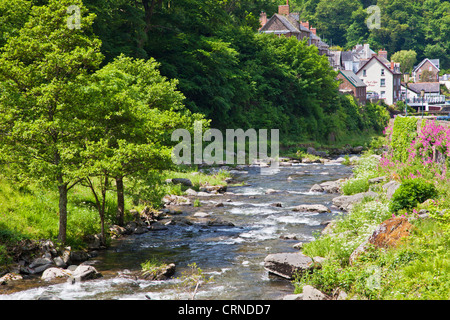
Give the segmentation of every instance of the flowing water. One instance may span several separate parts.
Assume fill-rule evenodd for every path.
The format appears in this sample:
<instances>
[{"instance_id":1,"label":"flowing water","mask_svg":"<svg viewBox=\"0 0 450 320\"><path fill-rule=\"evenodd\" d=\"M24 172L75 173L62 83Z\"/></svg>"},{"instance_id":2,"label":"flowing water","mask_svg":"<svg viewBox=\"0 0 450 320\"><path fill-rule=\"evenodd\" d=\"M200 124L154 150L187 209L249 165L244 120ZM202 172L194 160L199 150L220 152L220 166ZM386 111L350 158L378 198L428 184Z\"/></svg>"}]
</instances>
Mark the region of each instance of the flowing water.
<instances>
[{"instance_id":1,"label":"flowing water","mask_svg":"<svg viewBox=\"0 0 450 320\"><path fill-rule=\"evenodd\" d=\"M139 235L134 235L113 241L111 248L101 252L93 261L97 270L103 274L103 278L72 284L66 282L50 285L40 282L32 288L5 295L0 295L0 299L35 299L52 296L64 299L134 299L167 299L190 298L180 287L182 273L188 270L188 265L195 262L207 278L212 276L213 280L199 288L196 299L264 300L271 299L281 299L284 295L292 293L294 288L290 281L270 276L263 266L264 258L270 253L295 252L293 245L299 242L308 242L314 239L314 235L322 230L325 222L330 220L340 212L331 208L331 201L337 194L316 193L308 192L314 184L347 177L351 174L351 168L337 164L295 164L291 166L281 167L268 175L262 175L258 167L249 167L233 176L237 182L244 182L245 186L229 187L227 191L234 193L200 198L201 207L184 206L185 216L196 211L202 211L226 221L232 222L235 226L207 226L203 224L183 225L169 225L167 230L152 231ZM141 263L154 256L164 262L176 264L176 273L173 279L162 281L140 280L127 276L127 270L139 270ZM332 209L330 213L318 213L296 212L291 209L299 204L323 204ZM295 234L297 239L286 240L279 237L289 234ZM279 190L279 192L266 194L267 189ZM214 205L221 201L225 206L219 208ZM273 206L272 203L281 203L282 207Z\"/></svg>"}]
</instances>

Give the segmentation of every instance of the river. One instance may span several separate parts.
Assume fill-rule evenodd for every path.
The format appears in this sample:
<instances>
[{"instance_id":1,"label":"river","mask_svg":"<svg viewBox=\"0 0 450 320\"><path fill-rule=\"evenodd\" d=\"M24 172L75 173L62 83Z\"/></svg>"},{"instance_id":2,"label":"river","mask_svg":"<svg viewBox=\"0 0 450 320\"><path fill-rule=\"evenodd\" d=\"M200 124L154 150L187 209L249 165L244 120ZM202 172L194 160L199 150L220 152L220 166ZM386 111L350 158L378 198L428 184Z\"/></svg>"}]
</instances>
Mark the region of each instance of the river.
<instances>
[{"instance_id":1,"label":"river","mask_svg":"<svg viewBox=\"0 0 450 320\"><path fill-rule=\"evenodd\" d=\"M91 261L97 270L103 274L103 278L72 284L65 282L49 285L40 281L31 288L6 295L0 295L0 299L31 300L47 297L56 297L67 300L146 299L161 300L185 299L189 298L185 290L179 288L181 274L188 270L188 264L195 263L207 278L212 277L214 279L199 288L196 299L231 300L266 300L281 299L284 295L292 293L294 288L290 281L271 276L263 267L264 258L269 254L283 252L295 252L293 245L299 242L306 242L314 240L314 235L319 233L324 227L323 223L332 219L341 212L331 208L331 201L337 194L317 193L308 192L311 186L318 183L348 177L351 173L351 167L338 164L294 164L290 166L283 166L268 175L262 175L258 167L248 167L234 176L235 182L242 182L246 185L227 188L230 194L199 198L201 202L201 207L185 207L185 216L196 211L202 211L226 221L232 222L235 226L207 226L203 224L183 225L169 225L166 230L152 231L139 235L134 235L113 241L110 248L101 252ZM138 280L127 276L127 270L139 270L141 263L154 256L164 262L176 264L176 273L173 279L162 281ZM299 204L324 204L331 209L331 213L319 213L296 212L291 209ZM294 233L297 239L286 240L279 237ZM279 190L275 193L266 194L267 189ZM271 206L274 203L281 203L282 207ZM224 203L222 207L214 206L219 202Z\"/></svg>"}]
</instances>

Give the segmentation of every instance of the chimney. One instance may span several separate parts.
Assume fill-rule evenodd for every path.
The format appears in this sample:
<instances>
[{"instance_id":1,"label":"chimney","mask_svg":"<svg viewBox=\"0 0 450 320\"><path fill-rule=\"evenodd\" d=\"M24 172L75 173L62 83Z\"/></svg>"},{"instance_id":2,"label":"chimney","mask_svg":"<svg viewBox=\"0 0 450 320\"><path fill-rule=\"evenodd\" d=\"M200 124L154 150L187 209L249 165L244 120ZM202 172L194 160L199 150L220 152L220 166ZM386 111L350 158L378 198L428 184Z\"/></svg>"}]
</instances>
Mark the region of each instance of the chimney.
<instances>
[{"instance_id":1,"label":"chimney","mask_svg":"<svg viewBox=\"0 0 450 320\"><path fill-rule=\"evenodd\" d=\"M259 28L262 28L267 22L267 16L266 12L261 12L260 17L260 23L261 27Z\"/></svg>"},{"instance_id":2,"label":"chimney","mask_svg":"<svg viewBox=\"0 0 450 320\"><path fill-rule=\"evenodd\" d=\"M315 36L316 34L316 28L312 28L311 26L310 30Z\"/></svg>"},{"instance_id":3,"label":"chimney","mask_svg":"<svg viewBox=\"0 0 450 320\"><path fill-rule=\"evenodd\" d=\"M378 55L380 57L384 57L387 61L387 50L386 52L383 48L383 50L379 50Z\"/></svg>"},{"instance_id":4,"label":"chimney","mask_svg":"<svg viewBox=\"0 0 450 320\"><path fill-rule=\"evenodd\" d=\"M390 68L393 72L395 67L395 62L393 61L391 61Z\"/></svg>"},{"instance_id":5,"label":"chimney","mask_svg":"<svg viewBox=\"0 0 450 320\"><path fill-rule=\"evenodd\" d=\"M301 20L301 25L309 30L310 29L309 25L309 21L304 22L302 21Z\"/></svg>"},{"instance_id":6,"label":"chimney","mask_svg":"<svg viewBox=\"0 0 450 320\"><path fill-rule=\"evenodd\" d=\"M370 52L370 46L369 44L365 44L363 45L364 51L364 56L367 60L368 59L371 57ZM372 56L374 55L373 53Z\"/></svg>"},{"instance_id":7,"label":"chimney","mask_svg":"<svg viewBox=\"0 0 450 320\"><path fill-rule=\"evenodd\" d=\"M278 13L281 15L289 15L290 11L289 13L289 4L288 0L286 1L286 5L279 5L278 8Z\"/></svg>"}]
</instances>

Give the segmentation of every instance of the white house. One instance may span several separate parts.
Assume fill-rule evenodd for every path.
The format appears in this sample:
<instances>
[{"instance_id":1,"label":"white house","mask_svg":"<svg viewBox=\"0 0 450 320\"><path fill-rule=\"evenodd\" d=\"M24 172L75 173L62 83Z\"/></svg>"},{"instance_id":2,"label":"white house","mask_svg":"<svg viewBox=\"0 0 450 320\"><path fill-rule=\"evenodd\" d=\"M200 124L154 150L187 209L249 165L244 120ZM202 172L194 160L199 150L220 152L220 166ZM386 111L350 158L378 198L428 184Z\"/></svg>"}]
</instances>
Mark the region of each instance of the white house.
<instances>
[{"instance_id":1,"label":"white house","mask_svg":"<svg viewBox=\"0 0 450 320\"><path fill-rule=\"evenodd\" d=\"M399 69L399 64L391 62L386 63L386 59L381 59L374 55L364 64L361 67L356 74L367 86L366 90L368 94L372 92L378 94L379 98L385 101L386 104L391 105L401 98L401 79L402 75Z\"/></svg>"}]
</instances>

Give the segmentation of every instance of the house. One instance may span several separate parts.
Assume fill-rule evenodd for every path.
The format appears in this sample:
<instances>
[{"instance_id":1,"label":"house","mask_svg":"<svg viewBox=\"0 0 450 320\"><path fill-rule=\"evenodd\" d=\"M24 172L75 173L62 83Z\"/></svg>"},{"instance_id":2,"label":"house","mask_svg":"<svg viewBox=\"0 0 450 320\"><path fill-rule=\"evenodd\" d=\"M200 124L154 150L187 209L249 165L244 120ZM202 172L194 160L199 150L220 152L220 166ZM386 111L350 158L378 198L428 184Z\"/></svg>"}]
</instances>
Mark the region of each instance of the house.
<instances>
[{"instance_id":1,"label":"house","mask_svg":"<svg viewBox=\"0 0 450 320\"><path fill-rule=\"evenodd\" d=\"M412 77L414 82L439 82L440 63L439 59L430 59L426 58L416 66L414 67L412 73Z\"/></svg>"},{"instance_id":2,"label":"house","mask_svg":"<svg viewBox=\"0 0 450 320\"><path fill-rule=\"evenodd\" d=\"M304 22L300 20L299 13L291 13L288 1L287 4L278 6L278 13L274 14L270 19L267 19L267 14L261 11L260 20L261 27L258 32L279 35L277 36L295 37L299 40L307 40L308 45L315 45L319 50L319 54L329 56L329 46L324 42L321 39L317 34L317 29L310 26L308 21Z\"/></svg>"},{"instance_id":3,"label":"house","mask_svg":"<svg viewBox=\"0 0 450 320\"><path fill-rule=\"evenodd\" d=\"M261 12L260 19L261 27L258 31L265 33L271 33L275 34L279 36L283 35L287 37L295 36L299 40L308 39L308 44L310 44L310 37L311 31L307 28L299 21L299 17L298 13L289 13L289 5L280 5L278 8L278 14L274 14L268 21L266 12Z\"/></svg>"},{"instance_id":4,"label":"house","mask_svg":"<svg viewBox=\"0 0 450 320\"><path fill-rule=\"evenodd\" d=\"M343 93L351 92L355 98L357 98L360 103L365 104L366 100L366 89L367 85L351 70L340 70L338 74L337 78L342 80L339 86L339 91Z\"/></svg>"},{"instance_id":5,"label":"house","mask_svg":"<svg viewBox=\"0 0 450 320\"><path fill-rule=\"evenodd\" d=\"M355 73L359 70L361 66L369 60L372 56L377 54L371 49L369 44L363 44L365 45L358 44L350 51L331 51L330 55L332 58L332 65L335 70L351 70Z\"/></svg>"},{"instance_id":6,"label":"house","mask_svg":"<svg viewBox=\"0 0 450 320\"><path fill-rule=\"evenodd\" d=\"M389 62L384 56L378 57L377 55L373 55L369 60L364 63L356 73L357 76L367 85L366 89L367 93L373 93L379 96L380 99L384 100L386 104L391 105L401 98L401 79L402 75L399 69L399 63Z\"/></svg>"},{"instance_id":7,"label":"house","mask_svg":"<svg viewBox=\"0 0 450 320\"><path fill-rule=\"evenodd\" d=\"M417 83L408 83L407 90L405 84L402 84L402 99L406 101L408 105L415 107L418 109L424 106L425 111L429 111L440 110L446 99L445 95L441 95L440 90L440 82L419 82ZM423 89L424 97L421 96L421 92Z\"/></svg>"}]
</instances>

